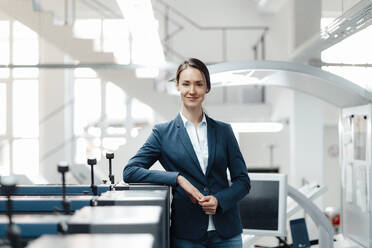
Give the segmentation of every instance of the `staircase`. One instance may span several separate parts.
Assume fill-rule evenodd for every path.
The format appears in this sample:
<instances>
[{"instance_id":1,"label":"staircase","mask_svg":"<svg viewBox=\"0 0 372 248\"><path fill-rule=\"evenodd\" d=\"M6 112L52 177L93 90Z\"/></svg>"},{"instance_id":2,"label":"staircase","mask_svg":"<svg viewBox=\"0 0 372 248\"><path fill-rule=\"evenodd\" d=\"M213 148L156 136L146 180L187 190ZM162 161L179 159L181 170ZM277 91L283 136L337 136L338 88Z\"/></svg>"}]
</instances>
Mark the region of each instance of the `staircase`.
<instances>
[{"instance_id":1,"label":"staircase","mask_svg":"<svg viewBox=\"0 0 372 248\"><path fill-rule=\"evenodd\" d=\"M60 26L55 24L54 16L52 12L44 11L35 11L31 0L0 0L0 12L24 24L37 33L43 39L61 51L67 54L78 63L83 64L117 64L113 53L99 52L94 51L94 44L93 40L75 38L73 32L73 27L69 25ZM154 90L154 83L152 79L141 79L136 77L135 72L135 66L128 66L128 68L123 70L111 69L95 69L96 73L102 80L113 82L122 89L129 95L152 107L155 112L166 120L172 120L179 111L178 97L170 95L166 93ZM259 110L255 107L249 106L246 104L229 104L222 103L218 104L207 104L207 110L209 114L223 121L242 121L252 119L269 119L271 112L271 105L263 104ZM114 166L114 172L116 181L121 180L122 169L128 160L137 150L143 143L151 131L151 127L147 127L142 130L138 136L127 141L127 143L119 148L115 155L114 163L121 163ZM104 173L107 169L107 163L106 159L101 159L98 164L98 168ZM47 161L44 161L45 165L55 164L55 158L51 158ZM64 146L67 141L61 141Z\"/></svg>"},{"instance_id":2,"label":"staircase","mask_svg":"<svg viewBox=\"0 0 372 248\"><path fill-rule=\"evenodd\" d=\"M54 24L54 17L52 12L48 12L34 11L32 1L30 0L0 0L0 11L12 18L24 24L37 33L45 40L74 59L81 64L116 64L114 55L110 53L94 51L94 45L93 40L85 39L78 39L73 36L73 27L69 25L60 26ZM134 68L129 66L127 70L97 69L96 71L99 77L105 81L110 81L114 83L124 90L127 94L136 98L150 106L161 116L166 119L170 119L174 117L179 108L175 97L162 92L158 92L154 90L154 84L152 79L140 79L136 77Z\"/></svg>"}]
</instances>

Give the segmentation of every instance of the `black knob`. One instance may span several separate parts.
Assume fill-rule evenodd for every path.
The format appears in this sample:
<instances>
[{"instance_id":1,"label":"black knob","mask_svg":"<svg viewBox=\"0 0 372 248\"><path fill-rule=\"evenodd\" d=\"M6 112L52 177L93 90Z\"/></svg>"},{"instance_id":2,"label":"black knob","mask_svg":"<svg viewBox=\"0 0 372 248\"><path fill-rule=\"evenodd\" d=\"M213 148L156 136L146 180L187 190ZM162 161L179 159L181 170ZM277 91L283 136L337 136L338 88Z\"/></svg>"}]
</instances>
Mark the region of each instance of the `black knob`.
<instances>
[{"instance_id":1,"label":"black knob","mask_svg":"<svg viewBox=\"0 0 372 248\"><path fill-rule=\"evenodd\" d=\"M114 175L112 173L112 160L114 157L114 153L110 152L106 153L106 158L109 159L109 179L112 185L113 183L114 185Z\"/></svg>"},{"instance_id":2,"label":"black knob","mask_svg":"<svg viewBox=\"0 0 372 248\"><path fill-rule=\"evenodd\" d=\"M62 174L62 195L63 199L62 200L62 205L64 209L66 214L69 214L71 210L70 203L68 199L66 197L66 188L65 173L69 171L69 167L67 163L68 162L62 161L58 163L57 168L58 168L58 172Z\"/></svg>"},{"instance_id":3,"label":"black knob","mask_svg":"<svg viewBox=\"0 0 372 248\"><path fill-rule=\"evenodd\" d=\"M1 189L4 193L5 194L9 196L13 194L16 190L16 185L15 178L11 176L4 176L2 177L1 178L1 185L2 185Z\"/></svg>"},{"instance_id":4,"label":"black knob","mask_svg":"<svg viewBox=\"0 0 372 248\"><path fill-rule=\"evenodd\" d=\"M64 173L69 171L69 167L67 163L68 162L62 161L60 162L59 162L57 166L59 174L60 173Z\"/></svg>"},{"instance_id":5,"label":"black knob","mask_svg":"<svg viewBox=\"0 0 372 248\"><path fill-rule=\"evenodd\" d=\"M6 231L9 240L12 248L17 248L21 247L20 244L20 231L19 227L14 224L12 219L13 211L11 196L16 190L16 182L14 177L10 176L4 176L6 177L1 177L1 189L7 196L7 213L9 220L9 224Z\"/></svg>"},{"instance_id":6,"label":"black knob","mask_svg":"<svg viewBox=\"0 0 372 248\"><path fill-rule=\"evenodd\" d=\"M97 186L94 183L94 165L98 163L97 162L96 158L88 158L87 162L91 167L91 187L93 195L97 196L98 194Z\"/></svg>"},{"instance_id":7,"label":"black knob","mask_svg":"<svg viewBox=\"0 0 372 248\"><path fill-rule=\"evenodd\" d=\"M107 152L106 154L106 158L109 159L113 159L114 157L114 153L110 152Z\"/></svg>"},{"instance_id":8,"label":"black knob","mask_svg":"<svg viewBox=\"0 0 372 248\"><path fill-rule=\"evenodd\" d=\"M97 164L97 162L96 158L88 158L87 162L89 165L93 165Z\"/></svg>"}]
</instances>

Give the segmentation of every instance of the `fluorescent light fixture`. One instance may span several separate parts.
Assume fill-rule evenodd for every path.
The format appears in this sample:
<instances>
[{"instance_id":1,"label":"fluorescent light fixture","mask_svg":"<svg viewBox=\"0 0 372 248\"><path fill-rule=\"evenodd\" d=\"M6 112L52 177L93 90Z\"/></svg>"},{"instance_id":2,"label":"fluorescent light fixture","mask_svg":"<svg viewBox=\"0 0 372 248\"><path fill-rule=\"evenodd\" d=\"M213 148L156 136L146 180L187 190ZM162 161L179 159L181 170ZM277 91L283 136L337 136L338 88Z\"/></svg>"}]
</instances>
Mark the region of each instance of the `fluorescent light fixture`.
<instances>
[{"instance_id":1,"label":"fluorescent light fixture","mask_svg":"<svg viewBox=\"0 0 372 248\"><path fill-rule=\"evenodd\" d=\"M279 122L238 122L234 123L230 123L234 131L240 133L271 133L280 132L283 128L283 124Z\"/></svg>"},{"instance_id":2,"label":"fluorescent light fixture","mask_svg":"<svg viewBox=\"0 0 372 248\"><path fill-rule=\"evenodd\" d=\"M211 74L211 80L212 86L231 86L250 85L254 85L259 83L260 79L257 78L252 76L255 71L253 70L249 71L245 70L238 70L234 71L229 71Z\"/></svg>"},{"instance_id":3,"label":"fluorescent light fixture","mask_svg":"<svg viewBox=\"0 0 372 248\"><path fill-rule=\"evenodd\" d=\"M361 0L352 7L324 28L322 29L321 36L322 39L332 41L336 43L339 39L343 39L359 31L364 28L368 27L372 22L372 13L371 15L372 5L371 0Z\"/></svg>"},{"instance_id":4,"label":"fluorescent light fixture","mask_svg":"<svg viewBox=\"0 0 372 248\"><path fill-rule=\"evenodd\" d=\"M128 24L132 39L132 54L131 63L135 64L144 65L157 66L160 64L164 64L165 59L158 31L158 21L154 17L151 0L117 0L118 5L120 8L122 13Z\"/></svg>"}]
</instances>

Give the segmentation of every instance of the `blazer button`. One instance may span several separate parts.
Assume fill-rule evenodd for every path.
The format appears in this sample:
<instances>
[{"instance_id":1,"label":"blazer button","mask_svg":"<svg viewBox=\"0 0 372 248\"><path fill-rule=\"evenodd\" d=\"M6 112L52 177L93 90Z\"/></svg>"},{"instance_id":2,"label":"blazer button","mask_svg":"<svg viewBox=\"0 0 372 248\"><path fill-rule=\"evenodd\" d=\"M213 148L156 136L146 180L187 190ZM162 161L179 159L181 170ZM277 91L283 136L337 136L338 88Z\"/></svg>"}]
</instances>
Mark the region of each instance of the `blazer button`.
<instances>
[{"instance_id":1,"label":"blazer button","mask_svg":"<svg viewBox=\"0 0 372 248\"><path fill-rule=\"evenodd\" d=\"M204 187L204 189L203 190L208 193L209 191L208 187Z\"/></svg>"}]
</instances>

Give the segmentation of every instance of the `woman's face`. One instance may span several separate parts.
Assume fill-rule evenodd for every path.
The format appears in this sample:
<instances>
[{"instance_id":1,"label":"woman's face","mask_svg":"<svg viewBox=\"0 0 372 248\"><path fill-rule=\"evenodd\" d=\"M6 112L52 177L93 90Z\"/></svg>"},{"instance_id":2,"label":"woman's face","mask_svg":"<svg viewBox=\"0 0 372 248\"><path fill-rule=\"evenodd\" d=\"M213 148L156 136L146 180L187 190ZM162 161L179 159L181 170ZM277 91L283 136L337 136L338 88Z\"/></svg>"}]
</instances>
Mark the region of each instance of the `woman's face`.
<instances>
[{"instance_id":1,"label":"woman's face","mask_svg":"<svg viewBox=\"0 0 372 248\"><path fill-rule=\"evenodd\" d=\"M188 67L180 73L179 80L177 83L177 88L180 93L183 104L187 107L192 108L201 107L205 95L208 91L204 76L200 70L191 67Z\"/></svg>"}]
</instances>

